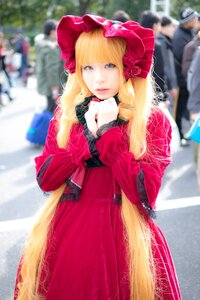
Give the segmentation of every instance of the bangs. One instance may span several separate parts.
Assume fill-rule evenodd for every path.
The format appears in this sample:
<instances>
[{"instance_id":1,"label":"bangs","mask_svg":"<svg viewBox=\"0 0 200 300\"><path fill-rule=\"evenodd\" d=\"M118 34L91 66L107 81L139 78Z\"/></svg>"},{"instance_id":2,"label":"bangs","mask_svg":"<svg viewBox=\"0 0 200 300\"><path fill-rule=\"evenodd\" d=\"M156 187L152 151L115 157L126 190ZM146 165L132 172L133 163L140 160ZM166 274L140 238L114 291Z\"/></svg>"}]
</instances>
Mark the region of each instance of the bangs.
<instances>
[{"instance_id":1,"label":"bangs","mask_svg":"<svg viewBox=\"0 0 200 300\"><path fill-rule=\"evenodd\" d=\"M83 32L79 37L77 41L75 50L76 54L76 72L79 72L82 66L88 65L96 63L112 63L116 65L120 70L123 70L123 57L125 53L126 47L126 43L123 38L119 37L109 38L105 38L103 35L103 28L98 28L93 31L87 33Z\"/></svg>"}]
</instances>

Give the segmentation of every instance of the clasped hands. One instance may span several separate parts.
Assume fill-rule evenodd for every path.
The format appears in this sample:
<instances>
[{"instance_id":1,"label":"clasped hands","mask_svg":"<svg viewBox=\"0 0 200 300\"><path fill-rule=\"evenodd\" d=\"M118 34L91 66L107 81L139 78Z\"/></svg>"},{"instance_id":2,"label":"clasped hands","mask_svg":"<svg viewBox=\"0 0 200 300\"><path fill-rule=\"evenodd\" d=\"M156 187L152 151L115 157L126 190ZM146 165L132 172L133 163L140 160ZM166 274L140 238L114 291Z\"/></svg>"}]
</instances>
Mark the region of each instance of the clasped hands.
<instances>
[{"instance_id":1,"label":"clasped hands","mask_svg":"<svg viewBox=\"0 0 200 300\"><path fill-rule=\"evenodd\" d=\"M97 131L101 126L106 124L112 121L116 120L119 112L119 109L115 100L112 96L111 98L99 102L93 101L91 101L89 107L88 111L85 113L85 117L87 125L88 128L95 137L97 137Z\"/></svg>"}]
</instances>

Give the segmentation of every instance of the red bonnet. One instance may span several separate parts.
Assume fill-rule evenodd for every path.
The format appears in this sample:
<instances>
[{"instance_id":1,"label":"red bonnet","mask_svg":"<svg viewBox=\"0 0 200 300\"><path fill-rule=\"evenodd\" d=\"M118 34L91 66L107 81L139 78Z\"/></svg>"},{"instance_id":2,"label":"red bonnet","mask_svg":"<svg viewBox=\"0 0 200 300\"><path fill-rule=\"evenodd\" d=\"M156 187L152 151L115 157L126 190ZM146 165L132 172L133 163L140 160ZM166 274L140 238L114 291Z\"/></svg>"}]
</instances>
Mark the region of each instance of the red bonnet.
<instances>
[{"instance_id":1,"label":"red bonnet","mask_svg":"<svg viewBox=\"0 0 200 300\"><path fill-rule=\"evenodd\" d=\"M151 66L154 49L154 36L152 30L141 26L136 21L129 21L124 23L117 21L108 20L102 17L87 14L82 17L69 15L63 16L60 21L57 28L57 33L58 43L61 50L61 57L66 60L65 65L70 74L75 72L75 45L80 33L92 31L98 27L103 27L103 34L105 38L116 37L120 37L124 38L127 44L126 52L123 59L124 67L124 74L126 79L130 78L139 77L146 78Z\"/></svg>"}]
</instances>

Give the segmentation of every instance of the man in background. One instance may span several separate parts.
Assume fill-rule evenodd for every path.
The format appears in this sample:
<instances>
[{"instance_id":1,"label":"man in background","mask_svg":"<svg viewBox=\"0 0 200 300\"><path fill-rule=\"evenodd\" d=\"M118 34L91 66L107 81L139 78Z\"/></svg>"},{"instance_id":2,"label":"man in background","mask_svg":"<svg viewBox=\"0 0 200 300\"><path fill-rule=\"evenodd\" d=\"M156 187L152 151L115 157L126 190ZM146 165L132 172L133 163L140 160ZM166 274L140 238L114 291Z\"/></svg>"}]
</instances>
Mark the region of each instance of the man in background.
<instances>
[{"instance_id":1,"label":"man in background","mask_svg":"<svg viewBox=\"0 0 200 300\"><path fill-rule=\"evenodd\" d=\"M36 67L37 89L39 94L46 96L47 100L47 106L46 110L51 113L53 113L57 105L56 101L61 93L61 77L64 71L64 63L60 57L60 51L57 42L56 30L57 24L56 20L49 19L44 23L44 27L43 34L38 35L35 39L36 59Z\"/></svg>"},{"instance_id":2,"label":"man in background","mask_svg":"<svg viewBox=\"0 0 200 300\"><path fill-rule=\"evenodd\" d=\"M139 22L143 27L152 29L154 33L155 39L154 61L153 70L153 76L155 80L156 88L156 93L157 99L158 101L162 101L169 105L168 97L168 93L167 80L165 72L164 63L164 57L161 45L157 38L160 31L161 23L159 16L157 14L150 11L145 11L140 15Z\"/></svg>"},{"instance_id":3,"label":"man in background","mask_svg":"<svg viewBox=\"0 0 200 300\"><path fill-rule=\"evenodd\" d=\"M181 10L180 15L180 23L175 32L172 41L172 46L175 59L175 66L177 78L178 86L178 94L176 106L175 116L175 120L177 124L179 130L181 141L181 146L186 146L190 145L184 135L182 127L182 119L184 118L189 121L189 113L187 109L188 96L189 96L187 88L187 84L185 79L183 75L182 64L183 55L184 47L192 40L193 36L193 29L195 28L197 20L197 14L192 8L188 7Z\"/></svg>"}]
</instances>

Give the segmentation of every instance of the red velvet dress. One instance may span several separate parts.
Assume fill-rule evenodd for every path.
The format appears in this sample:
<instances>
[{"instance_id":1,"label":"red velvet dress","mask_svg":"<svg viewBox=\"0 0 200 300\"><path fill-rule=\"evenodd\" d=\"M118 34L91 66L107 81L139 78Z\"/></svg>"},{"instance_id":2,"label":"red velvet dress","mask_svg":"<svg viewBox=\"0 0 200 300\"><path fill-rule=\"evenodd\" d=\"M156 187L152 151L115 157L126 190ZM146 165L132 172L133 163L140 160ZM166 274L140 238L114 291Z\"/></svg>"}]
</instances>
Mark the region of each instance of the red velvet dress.
<instances>
[{"instance_id":1,"label":"red velvet dress","mask_svg":"<svg viewBox=\"0 0 200 300\"><path fill-rule=\"evenodd\" d=\"M168 121L160 111L155 111L150 118L148 124L148 151L144 158L136 161L133 154L129 152L127 138L124 130L125 126L116 126L109 129L96 141L96 148L103 166L89 168L85 167L84 179L81 191L77 201L67 199L59 203L57 211L53 221L53 225L45 257L46 264L41 276L39 290L46 300L130 300L129 292L128 269L126 258L126 252L121 215L121 205L112 199L116 191L116 183L120 186L130 201L139 207L142 213L147 216L147 212L141 201L142 194L138 183L138 179L142 171L143 194L147 200L146 206L155 209L155 203L165 169L170 161L169 146L171 135L171 129ZM54 191L69 178L75 170L85 163L91 156L90 148L81 124L74 125L71 131L70 140L67 149L59 148L56 141L56 120L52 119L46 143L42 155L36 158L36 168L40 186L44 192ZM180 300L181 297L176 274L171 256L165 239L159 228L148 216L149 225L155 237L156 242L153 246L153 250L157 263L157 272L160 291L164 300ZM64 192L67 196L68 190Z\"/></svg>"}]
</instances>

